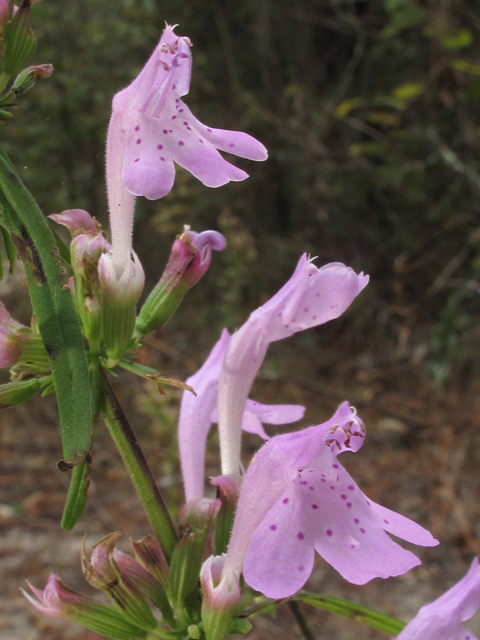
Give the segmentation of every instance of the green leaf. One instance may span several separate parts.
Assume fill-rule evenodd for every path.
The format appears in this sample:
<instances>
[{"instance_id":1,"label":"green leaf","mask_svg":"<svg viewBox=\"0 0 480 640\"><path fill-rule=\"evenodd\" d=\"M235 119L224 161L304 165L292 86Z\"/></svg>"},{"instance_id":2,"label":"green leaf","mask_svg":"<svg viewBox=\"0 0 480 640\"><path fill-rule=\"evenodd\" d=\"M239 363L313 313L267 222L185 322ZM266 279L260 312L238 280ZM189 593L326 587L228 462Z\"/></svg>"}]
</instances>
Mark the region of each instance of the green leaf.
<instances>
[{"instance_id":1,"label":"green leaf","mask_svg":"<svg viewBox=\"0 0 480 640\"><path fill-rule=\"evenodd\" d=\"M7 257L10 263L10 274L14 274L13 273L15 267L16 259L16 250L14 245L8 232L2 227L0 227L0 231L1 231L4 242Z\"/></svg>"},{"instance_id":2,"label":"green leaf","mask_svg":"<svg viewBox=\"0 0 480 640\"><path fill-rule=\"evenodd\" d=\"M25 266L25 272L33 309L36 317L41 335L48 353L59 409L63 449L65 461L61 461L61 468L66 469L83 462L90 448L91 411L89 374L84 342L68 285L68 280L60 260L54 237L36 202L27 190L6 156L4 150L0 148L0 224L9 232Z\"/></svg>"},{"instance_id":3,"label":"green leaf","mask_svg":"<svg viewBox=\"0 0 480 640\"><path fill-rule=\"evenodd\" d=\"M31 17L30 6L22 6L17 11L12 21L8 22L4 38L5 44L2 65L2 73L11 76L17 75L27 64L35 51L37 44L36 38L31 26Z\"/></svg>"},{"instance_id":4,"label":"green leaf","mask_svg":"<svg viewBox=\"0 0 480 640\"><path fill-rule=\"evenodd\" d=\"M364 623L378 630L383 631L391 635L398 635L405 627L406 623L358 604L340 598L311 593L302 593L290 599L290 600L303 602L317 608L329 611L338 615Z\"/></svg>"},{"instance_id":5,"label":"green leaf","mask_svg":"<svg viewBox=\"0 0 480 640\"><path fill-rule=\"evenodd\" d=\"M86 505L88 497L88 490L90 482L90 478L92 469L91 459L91 451L82 463L73 468L69 489L61 523L61 527L66 530L72 530L83 511Z\"/></svg>"}]
</instances>

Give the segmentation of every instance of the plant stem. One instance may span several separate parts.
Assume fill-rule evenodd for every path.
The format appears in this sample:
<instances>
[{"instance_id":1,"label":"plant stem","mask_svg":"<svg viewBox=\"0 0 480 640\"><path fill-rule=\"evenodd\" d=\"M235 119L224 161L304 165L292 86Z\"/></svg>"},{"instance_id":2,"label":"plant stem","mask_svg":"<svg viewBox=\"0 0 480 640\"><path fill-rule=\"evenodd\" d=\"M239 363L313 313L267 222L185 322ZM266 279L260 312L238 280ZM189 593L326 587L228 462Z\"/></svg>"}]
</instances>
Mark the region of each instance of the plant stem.
<instances>
[{"instance_id":1,"label":"plant stem","mask_svg":"<svg viewBox=\"0 0 480 640\"><path fill-rule=\"evenodd\" d=\"M288 604L306 640L316 640L311 630L305 617L301 611L297 602L293 601L289 601Z\"/></svg>"},{"instance_id":2,"label":"plant stem","mask_svg":"<svg viewBox=\"0 0 480 640\"><path fill-rule=\"evenodd\" d=\"M177 535L171 518L155 480L131 426L117 399L113 390L104 373L102 373L102 385L104 393L102 415L119 451L140 499L153 530L169 563L177 540Z\"/></svg>"}]
</instances>

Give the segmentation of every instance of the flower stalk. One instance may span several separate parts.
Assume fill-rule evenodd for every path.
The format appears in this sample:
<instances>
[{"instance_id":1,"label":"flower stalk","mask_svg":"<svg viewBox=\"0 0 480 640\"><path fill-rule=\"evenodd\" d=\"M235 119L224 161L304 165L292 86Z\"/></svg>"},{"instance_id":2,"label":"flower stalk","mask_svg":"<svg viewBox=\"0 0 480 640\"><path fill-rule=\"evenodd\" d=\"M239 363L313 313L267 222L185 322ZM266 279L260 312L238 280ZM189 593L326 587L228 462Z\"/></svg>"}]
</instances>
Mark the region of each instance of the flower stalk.
<instances>
[{"instance_id":1,"label":"flower stalk","mask_svg":"<svg viewBox=\"0 0 480 640\"><path fill-rule=\"evenodd\" d=\"M102 408L102 415L130 476L154 532L168 561L170 560L177 540L177 535L171 518L161 494L136 437L118 401L112 388L104 373L101 380L104 393L104 398Z\"/></svg>"}]
</instances>

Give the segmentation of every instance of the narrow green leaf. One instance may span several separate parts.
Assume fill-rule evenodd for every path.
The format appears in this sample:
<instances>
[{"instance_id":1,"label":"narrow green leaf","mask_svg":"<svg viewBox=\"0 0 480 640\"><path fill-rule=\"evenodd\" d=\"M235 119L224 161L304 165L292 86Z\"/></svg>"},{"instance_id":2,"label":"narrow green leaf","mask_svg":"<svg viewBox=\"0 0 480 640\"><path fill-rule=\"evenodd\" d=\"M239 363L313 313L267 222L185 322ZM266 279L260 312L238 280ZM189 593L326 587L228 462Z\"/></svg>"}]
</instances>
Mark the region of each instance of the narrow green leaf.
<instances>
[{"instance_id":1,"label":"narrow green leaf","mask_svg":"<svg viewBox=\"0 0 480 640\"><path fill-rule=\"evenodd\" d=\"M311 593L302 593L290 599L290 600L303 602L317 608L329 611L338 615L364 623L378 630L383 631L391 635L398 635L407 624L394 618L350 601L335 597Z\"/></svg>"},{"instance_id":2,"label":"narrow green leaf","mask_svg":"<svg viewBox=\"0 0 480 640\"><path fill-rule=\"evenodd\" d=\"M53 234L37 204L26 188L1 148L0 153L0 225L8 230L24 264L32 305L49 358L59 409L63 449L65 461L61 461L60 468L65 469L83 462L90 448L91 412L89 374L84 342L68 285L68 279L60 259Z\"/></svg>"}]
</instances>

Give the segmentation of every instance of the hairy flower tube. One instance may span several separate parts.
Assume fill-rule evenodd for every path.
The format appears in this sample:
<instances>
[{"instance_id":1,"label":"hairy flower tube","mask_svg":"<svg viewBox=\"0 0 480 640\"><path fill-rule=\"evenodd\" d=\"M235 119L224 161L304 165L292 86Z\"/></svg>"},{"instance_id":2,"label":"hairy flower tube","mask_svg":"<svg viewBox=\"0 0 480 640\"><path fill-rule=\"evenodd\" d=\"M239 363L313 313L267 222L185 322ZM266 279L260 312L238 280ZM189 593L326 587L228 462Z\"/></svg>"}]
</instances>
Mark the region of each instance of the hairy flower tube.
<instances>
[{"instance_id":1,"label":"hairy flower tube","mask_svg":"<svg viewBox=\"0 0 480 640\"><path fill-rule=\"evenodd\" d=\"M203 496L206 440L212 423L217 421L216 410L219 377L224 357L231 339L229 332L224 328L220 339L215 345L204 365L185 382L194 388L196 396L189 392L184 392L181 405L178 432L181 464L187 502L194 498ZM285 424L297 421L303 417L305 407L297 405L267 405L247 400L242 420L242 428L263 438L268 439L261 423L276 424Z\"/></svg>"},{"instance_id":2,"label":"hairy flower tube","mask_svg":"<svg viewBox=\"0 0 480 640\"><path fill-rule=\"evenodd\" d=\"M225 566L239 575L242 571L247 584L271 598L289 597L302 588L313 569L315 550L349 582L361 585L376 577L400 576L421 562L417 557L391 540L387 532L412 543L428 547L438 544L428 531L410 520L369 500L337 460L338 454L347 451L357 452L364 443L364 425L348 403L344 402L331 419L325 423L296 432L274 436L253 457L243 481Z\"/></svg>"},{"instance_id":3,"label":"hairy flower tube","mask_svg":"<svg viewBox=\"0 0 480 640\"><path fill-rule=\"evenodd\" d=\"M413 619L398 636L396 640L479 640L476 636L465 628L462 623L471 618L475 613L480 605L480 570L478 558L475 558L466 576L435 601L422 607Z\"/></svg>"},{"instance_id":4,"label":"hairy flower tube","mask_svg":"<svg viewBox=\"0 0 480 640\"><path fill-rule=\"evenodd\" d=\"M231 181L239 181L248 177L246 173L223 159L217 149L253 160L266 160L267 152L263 145L248 134L207 127L196 119L181 98L189 92L191 70L190 39L175 35L173 26L167 25L159 43L142 71L130 85L115 95L112 106L112 114L108 130L106 160L107 188L111 220L114 262L119 265L130 248L135 196L141 195L154 201L168 194L174 183L175 171L174 162L186 169L209 187L218 187Z\"/></svg>"},{"instance_id":5,"label":"hairy flower tube","mask_svg":"<svg viewBox=\"0 0 480 640\"><path fill-rule=\"evenodd\" d=\"M339 263L332 263L318 268L303 254L292 277L269 301L253 312L245 323L232 337L225 356L219 383L218 404L219 430L223 475L239 476L240 464L241 426L245 404L252 384L265 356L270 343L290 336L299 331L322 324L340 316L368 283L368 277L361 273L357 275L351 268Z\"/></svg>"}]
</instances>

